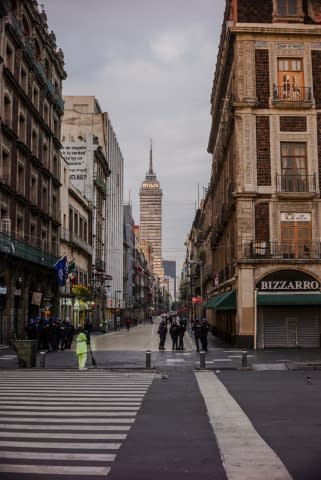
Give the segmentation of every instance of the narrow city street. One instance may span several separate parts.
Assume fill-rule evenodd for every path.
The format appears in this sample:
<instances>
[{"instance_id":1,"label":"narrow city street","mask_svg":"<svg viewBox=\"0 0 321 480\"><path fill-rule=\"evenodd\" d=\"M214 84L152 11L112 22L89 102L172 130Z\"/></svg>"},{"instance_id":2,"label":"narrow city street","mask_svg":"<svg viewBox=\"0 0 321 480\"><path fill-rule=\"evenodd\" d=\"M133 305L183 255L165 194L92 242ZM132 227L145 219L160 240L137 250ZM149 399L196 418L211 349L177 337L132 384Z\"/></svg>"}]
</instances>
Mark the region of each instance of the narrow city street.
<instances>
[{"instance_id":1,"label":"narrow city street","mask_svg":"<svg viewBox=\"0 0 321 480\"><path fill-rule=\"evenodd\" d=\"M321 464L320 460L321 438L320 432L321 372L310 367L316 368L319 351L291 352L277 351L249 353L249 366L242 369L240 350L228 348L210 335L206 364L207 368L201 368L193 339L186 333L184 352L172 351L168 336L165 351L158 352L158 318L152 323L113 333L92 335L92 347L98 366L93 368L88 357L86 372L78 372L74 351L62 351L46 354L45 368L18 369L14 351L4 348L0 349L0 479L14 480L82 478L94 480L108 476L111 480L184 479L229 479L233 480L280 479L320 479ZM152 368L145 368L146 350L151 350Z\"/></svg>"}]
</instances>

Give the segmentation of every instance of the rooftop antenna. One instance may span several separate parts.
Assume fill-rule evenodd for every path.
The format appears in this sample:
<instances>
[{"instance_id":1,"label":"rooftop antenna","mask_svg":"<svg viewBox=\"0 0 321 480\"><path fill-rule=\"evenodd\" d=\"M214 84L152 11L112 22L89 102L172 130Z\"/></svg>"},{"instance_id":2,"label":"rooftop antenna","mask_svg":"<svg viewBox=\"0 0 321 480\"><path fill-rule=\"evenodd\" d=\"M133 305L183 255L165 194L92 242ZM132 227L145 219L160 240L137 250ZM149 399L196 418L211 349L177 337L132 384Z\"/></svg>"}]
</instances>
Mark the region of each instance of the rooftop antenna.
<instances>
[{"instance_id":1,"label":"rooftop antenna","mask_svg":"<svg viewBox=\"0 0 321 480\"><path fill-rule=\"evenodd\" d=\"M150 139L150 155L149 170L149 174L153 174L154 173L153 170L152 155L152 139Z\"/></svg>"}]
</instances>

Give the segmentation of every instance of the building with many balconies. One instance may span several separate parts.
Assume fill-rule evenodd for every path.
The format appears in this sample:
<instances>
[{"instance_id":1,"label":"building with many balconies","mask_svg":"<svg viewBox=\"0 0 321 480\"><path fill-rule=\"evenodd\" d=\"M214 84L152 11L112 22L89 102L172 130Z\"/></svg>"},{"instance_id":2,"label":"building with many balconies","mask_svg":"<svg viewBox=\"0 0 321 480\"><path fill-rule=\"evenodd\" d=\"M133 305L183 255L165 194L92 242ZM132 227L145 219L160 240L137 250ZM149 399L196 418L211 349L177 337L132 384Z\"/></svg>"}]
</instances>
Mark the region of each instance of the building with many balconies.
<instances>
[{"instance_id":1,"label":"building with many balconies","mask_svg":"<svg viewBox=\"0 0 321 480\"><path fill-rule=\"evenodd\" d=\"M206 303L207 316L220 336L241 347L267 348L272 347L320 347L321 266L321 206L320 201L321 173L321 55L320 2L295 0L255 2L244 0L227 0L211 99L211 111L212 121L208 149L212 156L212 171L209 186L197 219L198 231L192 249L195 261L200 261L199 254L203 251L202 272L202 286Z\"/></svg>"},{"instance_id":2,"label":"building with many balconies","mask_svg":"<svg viewBox=\"0 0 321 480\"><path fill-rule=\"evenodd\" d=\"M66 76L62 51L57 49L55 34L49 31L45 11L40 11L37 0L3 0L0 5L0 264L1 307L0 344L13 338L25 336L25 327L29 318L34 316L57 315L58 304L57 295L58 285L54 265L59 254L60 226L60 131L64 105L61 95L62 83Z\"/></svg>"}]
</instances>

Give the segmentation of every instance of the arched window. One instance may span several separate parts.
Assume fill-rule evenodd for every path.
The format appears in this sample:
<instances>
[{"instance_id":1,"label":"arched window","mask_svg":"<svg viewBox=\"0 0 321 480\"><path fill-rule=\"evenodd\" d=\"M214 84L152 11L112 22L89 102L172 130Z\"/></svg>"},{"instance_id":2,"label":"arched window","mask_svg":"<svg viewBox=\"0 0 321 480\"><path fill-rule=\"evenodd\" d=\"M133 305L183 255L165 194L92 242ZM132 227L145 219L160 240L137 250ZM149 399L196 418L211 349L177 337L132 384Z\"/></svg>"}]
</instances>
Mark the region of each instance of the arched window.
<instances>
[{"instance_id":1,"label":"arched window","mask_svg":"<svg viewBox=\"0 0 321 480\"><path fill-rule=\"evenodd\" d=\"M5 94L4 97L4 104L3 117L4 123L5 123L9 126L11 126L12 105L12 104L11 100L9 96L10 95Z\"/></svg>"},{"instance_id":2,"label":"arched window","mask_svg":"<svg viewBox=\"0 0 321 480\"><path fill-rule=\"evenodd\" d=\"M32 138L31 149L34 156L38 156L38 135L36 130L33 130L32 133Z\"/></svg>"},{"instance_id":3,"label":"arched window","mask_svg":"<svg viewBox=\"0 0 321 480\"><path fill-rule=\"evenodd\" d=\"M40 61L41 57L41 48L39 43L37 39L35 39L34 42L35 52L35 56L37 61Z\"/></svg>"},{"instance_id":4,"label":"arched window","mask_svg":"<svg viewBox=\"0 0 321 480\"><path fill-rule=\"evenodd\" d=\"M19 139L23 142L27 141L26 140L26 119L24 114L22 113L20 113L18 121L18 133Z\"/></svg>"}]
</instances>

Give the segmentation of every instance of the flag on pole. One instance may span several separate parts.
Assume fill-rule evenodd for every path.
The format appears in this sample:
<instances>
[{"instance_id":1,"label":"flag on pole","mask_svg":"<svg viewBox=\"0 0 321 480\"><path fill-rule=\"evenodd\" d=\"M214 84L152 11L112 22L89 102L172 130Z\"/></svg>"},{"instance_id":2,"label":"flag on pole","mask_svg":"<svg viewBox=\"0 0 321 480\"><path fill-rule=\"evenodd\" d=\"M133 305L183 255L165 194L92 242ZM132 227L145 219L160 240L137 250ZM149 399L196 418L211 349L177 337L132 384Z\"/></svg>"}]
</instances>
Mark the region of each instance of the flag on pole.
<instances>
[{"instance_id":1,"label":"flag on pole","mask_svg":"<svg viewBox=\"0 0 321 480\"><path fill-rule=\"evenodd\" d=\"M75 259L72 260L72 261L68 263L68 276L70 280L72 285L75 285L77 280L77 271L75 261Z\"/></svg>"},{"instance_id":2,"label":"flag on pole","mask_svg":"<svg viewBox=\"0 0 321 480\"><path fill-rule=\"evenodd\" d=\"M57 279L59 286L65 286L66 281L67 265L67 256L64 256L54 264L54 268L56 269L57 277Z\"/></svg>"}]
</instances>

